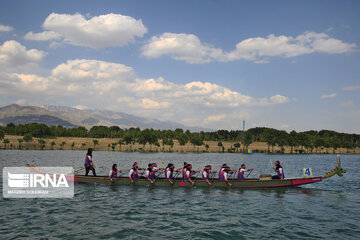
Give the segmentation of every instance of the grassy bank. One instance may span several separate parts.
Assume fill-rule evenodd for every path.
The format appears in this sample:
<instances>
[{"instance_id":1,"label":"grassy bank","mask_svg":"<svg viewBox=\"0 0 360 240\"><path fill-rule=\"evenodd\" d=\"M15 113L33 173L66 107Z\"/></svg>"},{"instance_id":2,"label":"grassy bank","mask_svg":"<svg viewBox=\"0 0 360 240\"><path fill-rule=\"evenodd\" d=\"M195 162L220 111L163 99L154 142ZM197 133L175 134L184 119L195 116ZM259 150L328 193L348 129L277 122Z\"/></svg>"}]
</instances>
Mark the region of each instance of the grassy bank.
<instances>
[{"instance_id":1,"label":"grassy bank","mask_svg":"<svg viewBox=\"0 0 360 240\"><path fill-rule=\"evenodd\" d=\"M99 151L121 151L158 152L210 152L214 153L231 152L236 153L247 152L249 151L241 146L237 148L234 147L235 142L223 141L221 146L219 146L217 141L204 141L204 145L199 146L195 146L188 142L182 147L177 140L173 140L174 146L162 145L161 139L158 146L149 144L143 145L136 142L132 144L122 144L121 147L118 143L121 138L85 138L69 137L47 138L32 138L32 140L27 142L24 141L22 136L6 135L4 139L8 139L8 141L1 140L0 148L5 149L42 150L85 150L88 148L94 148ZM296 147L292 149L286 146L282 148L278 146L272 147L263 142L255 142L249 145L248 149L252 149L253 153L291 153L295 154L304 153L329 153L344 154L346 153L355 154L360 154L360 148L351 149L341 148L336 149L330 148L314 148L313 150L301 149L301 147Z\"/></svg>"}]
</instances>

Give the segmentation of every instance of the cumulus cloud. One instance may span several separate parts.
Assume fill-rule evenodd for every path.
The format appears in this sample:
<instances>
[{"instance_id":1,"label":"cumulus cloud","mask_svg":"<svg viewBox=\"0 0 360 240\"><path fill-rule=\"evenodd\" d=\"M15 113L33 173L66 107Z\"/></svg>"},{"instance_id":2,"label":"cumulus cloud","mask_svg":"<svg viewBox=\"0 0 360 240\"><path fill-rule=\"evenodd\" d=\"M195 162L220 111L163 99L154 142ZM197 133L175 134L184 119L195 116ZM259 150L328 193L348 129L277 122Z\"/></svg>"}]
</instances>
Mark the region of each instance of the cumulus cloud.
<instances>
[{"instance_id":1,"label":"cumulus cloud","mask_svg":"<svg viewBox=\"0 0 360 240\"><path fill-rule=\"evenodd\" d=\"M266 106L271 106L288 102L288 98L279 94L262 98L255 98L213 83L196 81L183 84L178 84L159 78L142 79L137 77L133 68L120 64L95 60L75 59L61 64L54 68L49 76L45 77L27 74L7 74L5 78L0 76L0 84L3 94L7 95L30 96L31 100L36 102L40 99L46 99L54 104L65 101L69 105L84 109L83 104L97 108L106 108L143 116L175 121L197 126L202 125L209 127L223 126L230 128L234 128L241 123L240 119L247 119L251 116L245 109Z\"/></svg>"},{"instance_id":2,"label":"cumulus cloud","mask_svg":"<svg viewBox=\"0 0 360 240\"><path fill-rule=\"evenodd\" d=\"M207 43L202 43L198 37L192 34L185 34L165 33L159 36L152 37L147 44L142 47L142 54L147 57L152 58L157 58L163 55L167 55L176 60L182 60L191 63L206 63L216 61L221 61L225 62L239 60L243 59L257 63L267 63L270 57L279 57L288 58L317 52L331 54L339 54L349 52L357 48L356 44L348 43L342 41L331 37L325 33L306 32L296 37L282 35L278 36L271 34L265 38L259 37L246 39L236 44L235 49L229 52L225 52L221 49L213 47Z\"/></svg>"},{"instance_id":3,"label":"cumulus cloud","mask_svg":"<svg viewBox=\"0 0 360 240\"><path fill-rule=\"evenodd\" d=\"M360 90L360 86L348 86L346 87L345 87L341 90L348 91L353 91Z\"/></svg>"},{"instance_id":4,"label":"cumulus cloud","mask_svg":"<svg viewBox=\"0 0 360 240\"><path fill-rule=\"evenodd\" d=\"M0 24L0 32L8 32L13 30L14 28L10 26Z\"/></svg>"},{"instance_id":5,"label":"cumulus cloud","mask_svg":"<svg viewBox=\"0 0 360 240\"><path fill-rule=\"evenodd\" d=\"M46 53L42 51L34 49L31 49L27 50L25 46L24 46L18 42L13 40L12 40L4 42L1 46L0 44L0 65L2 65L2 67L16 67L29 64L37 63L43 59L46 55Z\"/></svg>"},{"instance_id":6,"label":"cumulus cloud","mask_svg":"<svg viewBox=\"0 0 360 240\"><path fill-rule=\"evenodd\" d=\"M54 40L62 38L60 37L62 36L58 33L53 31L43 31L45 32L38 33L34 33L30 32L25 35L24 38L28 40L43 41Z\"/></svg>"},{"instance_id":7,"label":"cumulus cloud","mask_svg":"<svg viewBox=\"0 0 360 240\"><path fill-rule=\"evenodd\" d=\"M42 41L49 40L53 40L62 38L65 43L73 45L94 48L99 48L115 46L123 46L135 41L135 37L142 37L147 32L147 28L143 25L142 20L137 20L129 16L125 16L120 14L109 14L97 16L88 19L84 16L78 13L73 15L65 14L52 13L44 20L43 27L46 31L39 33L34 33L30 32L25 35L25 39Z\"/></svg>"},{"instance_id":8,"label":"cumulus cloud","mask_svg":"<svg viewBox=\"0 0 360 240\"><path fill-rule=\"evenodd\" d=\"M335 93L331 93L333 94L325 94L320 96L321 99L325 99L332 98L336 97L338 95Z\"/></svg>"}]
</instances>

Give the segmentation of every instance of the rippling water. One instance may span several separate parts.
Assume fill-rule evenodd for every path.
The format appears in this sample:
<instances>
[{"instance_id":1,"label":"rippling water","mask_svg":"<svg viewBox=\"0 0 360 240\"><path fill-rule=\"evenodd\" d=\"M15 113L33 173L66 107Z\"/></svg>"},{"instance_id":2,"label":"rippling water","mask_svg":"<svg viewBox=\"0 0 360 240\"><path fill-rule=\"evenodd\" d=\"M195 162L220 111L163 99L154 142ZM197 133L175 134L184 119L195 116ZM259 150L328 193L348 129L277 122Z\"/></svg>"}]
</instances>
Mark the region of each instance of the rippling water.
<instances>
[{"instance_id":1,"label":"rippling water","mask_svg":"<svg viewBox=\"0 0 360 240\"><path fill-rule=\"evenodd\" d=\"M348 171L342 178L335 176L322 182L295 188L256 190L225 189L150 187L124 186L108 186L88 184L75 184L75 196L71 199L0 199L0 239L27 239L31 238L54 239L137 239L144 237L151 239L303 239L358 239L360 232L360 166L360 155L342 155L342 167ZM313 175L321 175L336 166L335 155L285 155L197 154L94 152L93 157L99 174L107 174L112 164L117 163L120 169L127 171L135 160L141 167L155 161L161 167L171 162L180 167L184 161L192 163L194 169L200 169L207 164L212 164L216 170L224 163L237 168L245 162L249 168L256 168L251 177L271 172L269 159L273 162L279 159L285 170L286 177L301 177L303 167L312 167ZM79 151L0 151L0 167L23 166L28 163L40 166L67 166L82 167L85 152Z\"/></svg>"}]
</instances>

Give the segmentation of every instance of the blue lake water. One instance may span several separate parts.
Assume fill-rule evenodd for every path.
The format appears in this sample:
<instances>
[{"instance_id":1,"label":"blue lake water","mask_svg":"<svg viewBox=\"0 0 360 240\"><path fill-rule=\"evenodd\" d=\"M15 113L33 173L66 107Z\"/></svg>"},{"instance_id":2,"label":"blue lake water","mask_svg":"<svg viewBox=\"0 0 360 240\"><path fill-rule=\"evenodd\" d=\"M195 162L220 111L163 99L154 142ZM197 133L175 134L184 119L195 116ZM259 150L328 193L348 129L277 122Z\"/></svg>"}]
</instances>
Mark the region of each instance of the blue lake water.
<instances>
[{"instance_id":1,"label":"blue lake water","mask_svg":"<svg viewBox=\"0 0 360 240\"><path fill-rule=\"evenodd\" d=\"M360 239L360 155L341 155L342 167L348 171L342 178L335 176L322 182L295 188L258 190L190 188L119 186L108 186L89 184L75 184L75 197L70 199L9 199L0 197L0 239L127 239L137 239L145 237L149 239L329 239ZM270 163L279 160L284 168L286 177L302 177L302 168L311 167L315 176L322 175L336 166L336 155L272 155L258 154L248 155L236 154L148 153L96 152L92 153L98 175L107 175L112 164L117 163L120 169L127 172L135 160L144 168L149 162L156 162L160 168L171 162L180 168L184 161L192 164L194 169L201 169L209 163L217 171L224 162L232 168L238 168L242 163L246 163L247 167L256 169L249 175L253 177L266 173L273 174ZM83 166L85 151L0 151L0 167L23 166L28 163L38 166L71 166L78 168ZM0 181L2 187L2 175Z\"/></svg>"}]
</instances>

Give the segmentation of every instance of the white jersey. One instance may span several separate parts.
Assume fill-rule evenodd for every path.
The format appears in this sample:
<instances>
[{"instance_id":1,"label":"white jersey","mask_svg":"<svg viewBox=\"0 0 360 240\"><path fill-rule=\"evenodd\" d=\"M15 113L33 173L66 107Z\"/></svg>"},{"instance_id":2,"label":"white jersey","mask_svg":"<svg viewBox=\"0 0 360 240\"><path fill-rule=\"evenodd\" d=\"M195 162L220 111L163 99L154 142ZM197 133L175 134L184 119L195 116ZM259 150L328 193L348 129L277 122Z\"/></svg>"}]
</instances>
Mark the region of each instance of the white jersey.
<instances>
[{"instance_id":1,"label":"white jersey","mask_svg":"<svg viewBox=\"0 0 360 240\"><path fill-rule=\"evenodd\" d=\"M226 172L223 173L224 179L226 182L228 179L228 173Z\"/></svg>"},{"instance_id":2,"label":"white jersey","mask_svg":"<svg viewBox=\"0 0 360 240\"><path fill-rule=\"evenodd\" d=\"M203 171L202 176L203 174L203 178L207 178L208 174L206 171Z\"/></svg>"},{"instance_id":3,"label":"white jersey","mask_svg":"<svg viewBox=\"0 0 360 240\"><path fill-rule=\"evenodd\" d=\"M129 173L129 174L130 179L134 171L134 169L131 169Z\"/></svg>"}]
</instances>

